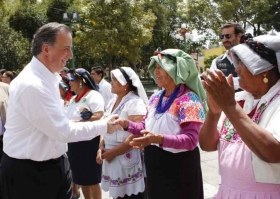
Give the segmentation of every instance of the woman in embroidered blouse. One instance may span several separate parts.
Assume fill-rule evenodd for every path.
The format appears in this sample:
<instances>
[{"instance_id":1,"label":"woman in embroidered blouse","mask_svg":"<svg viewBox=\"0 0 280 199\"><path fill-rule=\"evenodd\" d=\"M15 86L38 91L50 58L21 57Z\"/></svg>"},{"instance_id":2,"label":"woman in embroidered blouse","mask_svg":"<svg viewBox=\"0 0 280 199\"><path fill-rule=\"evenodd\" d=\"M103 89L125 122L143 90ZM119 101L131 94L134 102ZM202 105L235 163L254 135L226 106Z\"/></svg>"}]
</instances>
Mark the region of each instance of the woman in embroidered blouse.
<instances>
[{"instance_id":1,"label":"woman in embroidered blouse","mask_svg":"<svg viewBox=\"0 0 280 199\"><path fill-rule=\"evenodd\" d=\"M147 114L141 123L137 123L120 118L116 122L135 135L144 135L143 137L135 138L130 144L136 148L142 149L144 147L144 155L147 177L147 190L149 199L167 199L171 198L182 199L188 198L195 199L203 199L203 185L201 171L199 150L197 146L198 142L198 131L204 120L205 116L204 110L208 108L202 104L205 102L205 93L203 88L193 59L183 51L175 49L169 49L162 51L158 49L155 53L156 55L152 57L148 68L156 83L164 89L150 97Z\"/></svg>"},{"instance_id":2,"label":"woman in embroidered blouse","mask_svg":"<svg viewBox=\"0 0 280 199\"><path fill-rule=\"evenodd\" d=\"M97 155L97 160L100 164L103 158L102 179L101 184L102 190L109 191L110 197L121 199L121 198L130 199L143 199L144 191L145 190L143 165L141 158L141 153L137 150L129 146L130 133L126 131L118 131L113 134L115 135L104 136L104 142L100 144L100 149ZM109 102L106 111L105 116L108 116L112 114L117 114L133 121L141 121L146 113L146 105L148 99L140 79L132 69L128 67L122 67L111 71L111 92L117 95L117 97Z\"/></svg>"},{"instance_id":3,"label":"woman in embroidered blouse","mask_svg":"<svg viewBox=\"0 0 280 199\"><path fill-rule=\"evenodd\" d=\"M101 190L99 184L101 181L101 166L95 162L95 158L97 151L99 148L100 137L99 136L91 140L73 143L68 143L68 155L73 178L73 192L74 198L78 198L80 194L77 185L81 185L81 186L85 199L101 199ZM68 104L66 106L66 115L69 119L73 120L82 121L92 121L99 120L103 116L104 112L104 101L94 81L91 77L89 72L82 68L79 68L75 70L71 70L67 75L71 89L76 95L72 97Z\"/></svg>"},{"instance_id":4,"label":"woman in embroidered blouse","mask_svg":"<svg viewBox=\"0 0 280 199\"><path fill-rule=\"evenodd\" d=\"M239 85L244 91L234 94L234 90L231 76L227 79L218 69L214 73L208 70L203 76L204 80L203 84L208 94L208 104L210 109L200 133L199 141L202 149L208 151L219 150L219 169L221 177L221 184L215 199L222 199L227 198L231 199L280 198L280 130L279 126L280 116L280 77L279 73L280 65L280 37L267 35L263 35L253 38L244 38L243 43L236 46L231 49L233 56L234 65L239 77Z\"/></svg>"}]
</instances>

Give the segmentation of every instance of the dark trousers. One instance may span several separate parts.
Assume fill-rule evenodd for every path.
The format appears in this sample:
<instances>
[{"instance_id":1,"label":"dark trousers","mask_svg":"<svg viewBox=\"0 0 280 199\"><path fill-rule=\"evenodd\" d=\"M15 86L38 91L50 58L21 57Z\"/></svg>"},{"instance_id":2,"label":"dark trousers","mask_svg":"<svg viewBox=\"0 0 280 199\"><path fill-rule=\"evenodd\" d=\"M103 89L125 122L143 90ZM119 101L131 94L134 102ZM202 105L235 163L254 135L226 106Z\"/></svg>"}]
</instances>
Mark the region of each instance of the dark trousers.
<instances>
[{"instance_id":1,"label":"dark trousers","mask_svg":"<svg viewBox=\"0 0 280 199\"><path fill-rule=\"evenodd\" d=\"M65 155L57 159L40 162L29 160L14 159L3 153L0 169L2 194L4 199L28 199L71 199L72 195L72 189L71 187L72 177L68 159Z\"/></svg>"}]
</instances>

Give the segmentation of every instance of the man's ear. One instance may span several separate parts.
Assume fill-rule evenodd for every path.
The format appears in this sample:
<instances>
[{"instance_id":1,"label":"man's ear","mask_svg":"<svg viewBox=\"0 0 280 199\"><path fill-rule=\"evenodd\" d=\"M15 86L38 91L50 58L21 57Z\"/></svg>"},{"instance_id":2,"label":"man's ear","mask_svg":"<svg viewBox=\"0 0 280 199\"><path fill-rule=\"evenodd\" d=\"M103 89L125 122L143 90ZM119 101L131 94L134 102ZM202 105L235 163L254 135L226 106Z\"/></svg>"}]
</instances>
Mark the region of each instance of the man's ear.
<instances>
[{"instance_id":1,"label":"man's ear","mask_svg":"<svg viewBox=\"0 0 280 199\"><path fill-rule=\"evenodd\" d=\"M50 46L47 44L43 44L42 47L42 54L46 56L48 56L50 52Z\"/></svg>"}]
</instances>

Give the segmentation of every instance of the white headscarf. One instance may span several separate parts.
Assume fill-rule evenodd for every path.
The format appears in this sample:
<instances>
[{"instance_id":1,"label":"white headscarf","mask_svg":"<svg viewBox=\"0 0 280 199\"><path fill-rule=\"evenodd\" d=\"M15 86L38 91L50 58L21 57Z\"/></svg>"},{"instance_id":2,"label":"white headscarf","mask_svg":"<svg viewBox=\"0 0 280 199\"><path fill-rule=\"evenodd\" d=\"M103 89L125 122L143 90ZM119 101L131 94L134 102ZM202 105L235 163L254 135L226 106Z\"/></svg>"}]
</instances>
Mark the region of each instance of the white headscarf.
<instances>
[{"instance_id":1,"label":"white headscarf","mask_svg":"<svg viewBox=\"0 0 280 199\"><path fill-rule=\"evenodd\" d=\"M275 67L270 63L270 62L264 59L247 45L248 44L244 43L236 46L231 49L232 53L237 55L247 68L253 75L261 74L263 72L270 70ZM262 35L254 38L253 37L253 41L256 41L263 44L268 48L274 51L275 51L276 56L277 60L278 70L280 73L280 38L279 36L267 35ZM233 62L235 66L237 65L238 61L235 56L232 56Z\"/></svg>"},{"instance_id":2,"label":"white headscarf","mask_svg":"<svg viewBox=\"0 0 280 199\"><path fill-rule=\"evenodd\" d=\"M145 90L138 76L132 68L128 67L121 67L126 73L128 76L132 81L132 85L136 87L137 89L137 93L139 97L143 100L146 105L148 104L148 98L146 94ZM123 86L127 84L127 82L121 71L119 69L115 69L111 71L111 76L114 75L115 77L120 83Z\"/></svg>"},{"instance_id":3,"label":"white headscarf","mask_svg":"<svg viewBox=\"0 0 280 199\"><path fill-rule=\"evenodd\" d=\"M251 73L251 74L256 75L260 74L266 71L268 71L275 67L268 61L264 59L247 45L246 43L242 43L232 48L231 51L232 53L237 55ZM278 69L279 73L280 71L280 38L279 36L267 35L262 35L260 36L254 37L253 40L254 41L261 43L266 47L274 51L275 51L277 61ZM237 100L245 99L245 101L243 109L248 115L253 108L255 104L255 100L253 95L250 93L245 92L247 93L239 92L241 93L236 93ZM235 56L232 56L233 62L235 66L237 65L238 61Z\"/></svg>"}]
</instances>

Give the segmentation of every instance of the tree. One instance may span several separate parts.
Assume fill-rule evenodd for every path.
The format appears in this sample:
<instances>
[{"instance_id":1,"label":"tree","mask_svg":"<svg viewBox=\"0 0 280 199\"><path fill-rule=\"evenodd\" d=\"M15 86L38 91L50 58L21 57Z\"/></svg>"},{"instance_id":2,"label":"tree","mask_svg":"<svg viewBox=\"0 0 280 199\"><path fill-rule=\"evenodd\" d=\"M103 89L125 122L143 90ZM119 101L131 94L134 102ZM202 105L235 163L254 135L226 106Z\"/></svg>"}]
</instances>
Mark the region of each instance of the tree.
<instances>
[{"instance_id":1,"label":"tree","mask_svg":"<svg viewBox=\"0 0 280 199\"><path fill-rule=\"evenodd\" d=\"M28 46L29 48L28 40L23 38L21 35L9 27L7 23L0 23L1 34L0 35L0 67L9 70L14 70L21 69L27 64L31 57L31 53L27 51L29 51Z\"/></svg>"},{"instance_id":2,"label":"tree","mask_svg":"<svg viewBox=\"0 0 280 199\"><path fill-rule=\"evenodd\" d=\"M210 30L219 35L221 25L227 21L232 21L237 22L242 24L245 30L252 29L254 36L260 35L265 33L273 27L279 28L280 24L278 22L279 12L277 12L280 6L279 0L270 0L266 1L260 0L251 1L247 0L188 0L188 18L189 20L197 30L206 32Z\"/></svg>"},{"instance_id":3,"label":"tree","mask_svg":"<svg viewBox=\"0 0 280 199\"><path fill-rule=\"evenodd\" d=\"M28 51L28 41L24 38L21 35L21 34L10 28L8 23L9 13L12 9L11 6L7 6L7 2L3 0L0 0L0 28L1 32L0 37L0 68L4 68L8 70L13 70L22 69L22 68L30 59L30 53L26 51Z\"/></svg>"},{"instance_id":4,"label":"tree","mask_svg":"<svg viewBox=\"0 0 280 199\"><path fill-rule=\"evenodd\" d=\"M19 7L15 13L11 15L9 19L9 23L10 27L19 32L26 38L31 42L32 38L37 29L45 23L46 23L46 19L45 14L40 8L37 4L27 4L27 5L23 7Z\"/></svg>"},{"instance_id":5,"label":"tree","mask_svg":"<svg viewBox=\"0 0 280 199\"><path fill-rule=\"evenodd\" d=\"M48 6L46 14L48 22L57 22L61 23L62 21L62 19L63 13L67 11L67 10L73 2L73 0L51 0L51 1Z\"/></svg>"},{"instance_id":6,"label":"tree","mask_svg":"<svg viewBox=\"0 0 280 199\"><path fill-rule=\"evenodd\" d=\"M156 22L153 28L153 34L151 42L146 45L142 47L143 56L142 63L143 67L146 67L150 61L150 58L158 47L161 47L161 49L174 48L181 48L179 44L174 37L175 31L180 27L183 22L186 22L186 18L184 9L187 5L181 0L146 0L145 9L149 9L153 12L156 17Z\"/></svg>"},{"instance_id":7,"label":"tree","mask_svg":"<svg viewBox=\"0 0 280 199\"><path fill-rule=\"evenodd\" d=\"M78 45L77 51L82 50L86 51L86 53L78 59L86 59L85 56L90 55L95 58L95 61L104 59L107 65L115 66L118 65L134 65L141 61L141 47L149 42L152 37L152 28L154 24L155 18L151 10L144 10L144 1L114 0L94 0L86 3L80 10L81 24L77 24L78 29L75 33L76 35L75 40L75 47L77 43Z\"/></svg>"}]
</instances>

